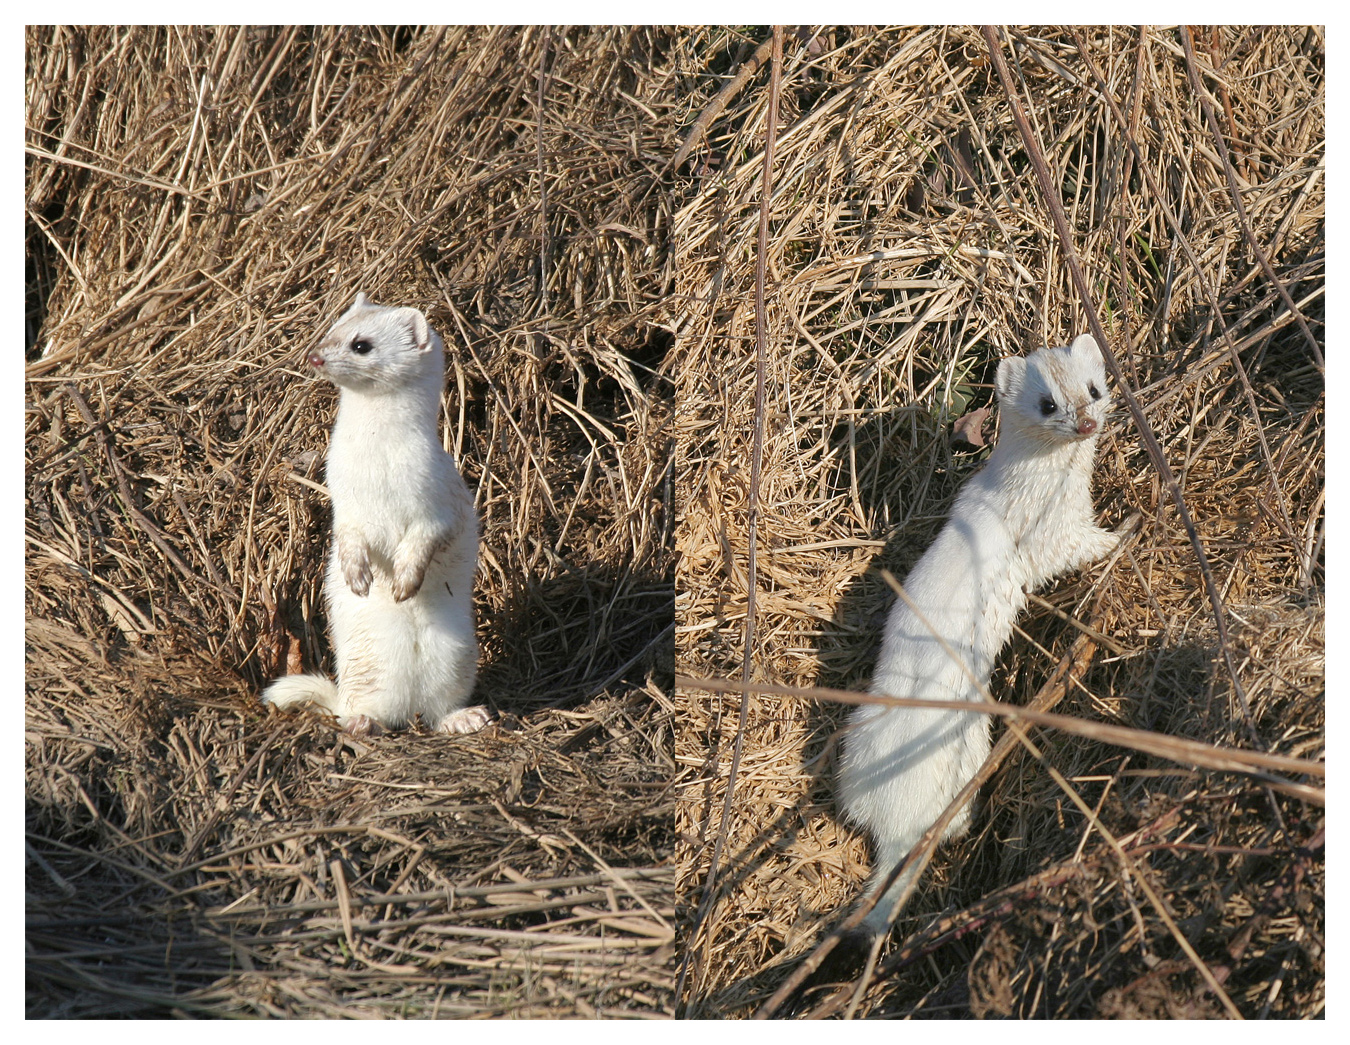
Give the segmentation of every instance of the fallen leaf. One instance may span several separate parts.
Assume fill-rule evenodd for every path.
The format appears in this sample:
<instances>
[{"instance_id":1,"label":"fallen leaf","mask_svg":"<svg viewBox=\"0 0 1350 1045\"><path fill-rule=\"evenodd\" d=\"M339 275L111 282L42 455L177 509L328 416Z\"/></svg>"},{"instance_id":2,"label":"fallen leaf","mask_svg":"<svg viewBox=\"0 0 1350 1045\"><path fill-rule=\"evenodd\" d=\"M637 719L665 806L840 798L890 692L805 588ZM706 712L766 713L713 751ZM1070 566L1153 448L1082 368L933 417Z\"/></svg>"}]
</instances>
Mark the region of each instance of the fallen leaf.
<instances>
[{"instance_id":1,"label":"fallen leaf","mask_svg":"<svg viewBox=\"0 0 1350 1045\"><path fill-rule=\"evenodd\" d=\"M976 448L985 446L986 442L983 436L983 427L991 412L988 406L966 413L953 424L952 441L961 440Z\"/></svg>"}]
</instances>

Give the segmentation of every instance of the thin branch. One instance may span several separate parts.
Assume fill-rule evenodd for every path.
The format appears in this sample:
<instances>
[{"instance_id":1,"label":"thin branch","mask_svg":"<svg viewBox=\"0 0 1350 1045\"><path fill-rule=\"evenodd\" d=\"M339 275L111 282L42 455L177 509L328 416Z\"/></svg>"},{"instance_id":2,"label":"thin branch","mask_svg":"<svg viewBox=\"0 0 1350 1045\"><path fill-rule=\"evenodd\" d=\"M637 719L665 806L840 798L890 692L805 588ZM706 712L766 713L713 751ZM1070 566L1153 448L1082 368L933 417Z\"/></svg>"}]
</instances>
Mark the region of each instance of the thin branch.
<instances>
[{"instance_id":1,"label":"thin branch","mask_svg":"<svg viewBox=\"0 0 1350 1045\"><path fill-rule=\"evenodd\" d=\"M1229 152L1208 94L1203 88L1197 68L1189 26L1182 25L1181 36L1188 73L1194 94L1198 100L1209 124L1224 171L1235 210L1247 242L1263 272L1297 322L1320 369L1324 369L1324 360L1318 344L1304 317L1271 265L1264 251L1256 239L1242 198ZM1232 126L1231 103L1226 103L1230 124Z\"/></svg>"},{"instance_id":2,"label":"thin branch","mask_svg":"<svg viewBox=\"0 0 1350 1045\"><path fill-rule=\"evenodd\" d=\"M1178 512L1196 556L1216 623L1220 648L1249 731L1254 741L1260 743L1247 695L1234 661L1226 620L1226 609L1219 594L1207 556L1178 484L1162 450L1127 382L1100 321L1097 303L1087 283L1049 167L1024 110L1001 49L995 26L982 26L991 59L1003 84L1012 114L1039 182L1042 196L1053 220L1063 257L1086 313L1091 330L1139 431L1143 443ZM1103 93L1122 127L1128 126L1111 96L1103 89ZM1141 158L1136 156L1141 173L1147 170Z\"/></svg>"},{"instance_id":3,"label":"thin branch","mask_svg":"<svg viewBox=\"0 0 1350 1045\"><path fill-rule=\"evenodd\" d=\"M546 25L543 29L543 42L540 52L536 108L536 152L539 183L540 235L539 276L539 316L546 316L548 312L548 264L550 241L548 218L544 139L545 110L544 105L550 35L549 29Z\"/></svg>"},{"instance_id":4,"label":"thin branch","mask_svg":"<svg viewBox=\"0 0 1350 1045\"><path fill-rule=\"evenodd\" d=\"M1051 728L1099 742L1111 744L1195 767L1250 776L1306 801L1325 806L1325 790L1265 775L1270 771L1325 777L1326 762L1273 754L1265 751L1207 744L1170 735L1069 716L1039 712L1032 708L992 701L946 701L885 696L820 687L800 687L769 683L752 683L748 687L738 681L677 675L676 682L680 687L728 694L746 689L755 694L819 699L850 705L876 704L881 706L963 711L974 714L987 714Z\"/></svg>"},{"instance_id":5,"label":"thin branch","mask_svg":"<svg viewBox=\"0 0 1350 1045\"><path fill-rule=\"evenodd\" d=\"M711 124L729 103L777 48L778 60L781 65L781 38L777 34L762 43L751 56L699 115L691 126L682 145L669 162L667 170L677 170L684 162L690 153L705 137Z\"/></svg>"},{"instance_id":6,"label":"thin branch","mask_svg":"<svg viewBox=\"0 0 1350 1045\"><path fill-rule=\"evenodd\" d=\"M742 667L742 689L738 723L719 828L704 885L700 906L687 939L687 948L676 991L677 1005L681 996L698 933L711 906L717 874L731 818L735 788L747 722L755 640L757 569L756 545L763 444L767 328L765 320L769 216L772 194L772 168L778 119L783 33L783 26L774 26L767 112L755 282L756 324L756 364L753 432L747 530L748 552L747 599Z\"/></svg>"}]
</instances>

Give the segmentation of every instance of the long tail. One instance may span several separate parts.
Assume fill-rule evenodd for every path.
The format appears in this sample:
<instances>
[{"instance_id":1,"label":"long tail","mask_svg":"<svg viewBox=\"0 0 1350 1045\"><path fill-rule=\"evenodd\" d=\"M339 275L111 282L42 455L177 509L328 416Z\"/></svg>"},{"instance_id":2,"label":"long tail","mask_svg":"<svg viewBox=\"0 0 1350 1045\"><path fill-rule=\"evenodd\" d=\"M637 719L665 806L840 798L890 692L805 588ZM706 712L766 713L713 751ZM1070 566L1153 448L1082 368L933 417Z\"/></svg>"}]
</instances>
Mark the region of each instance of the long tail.
<instances>
[{"instance_id":1,"label":"long tail","mask_svg":"<svg viewBox=\"0 0 1350 1045\"><path fill-rule=\"evenodd\" d=\"M334 682L325 676L316 674L294 674L281 677L273 681L263 692L261 698L263 702L270 703L279 708L288 708L300 703L309 702L317 704L335 714L339 712L338 701L338 689Z\"/></svg>"},{"instance_id":2,"label":"long tail","mask_svg":"<svg viewBox=\"0 0 1350 1045\"><path fill-rule=\"evenodd\" d=\"M899 915L894 906L908 885L917 875L917 868L911 868L894 882L864 919L861 927L874 936L889 932L893 915ZM923 831L919 831L912 839L907 837L904 841L893 839L884 842L878 838L876 847L877 853L872 875L864 895L869 897L875 894L894 868L910 852L911 844L917 842Z\"/></svg>"}]
</instances>

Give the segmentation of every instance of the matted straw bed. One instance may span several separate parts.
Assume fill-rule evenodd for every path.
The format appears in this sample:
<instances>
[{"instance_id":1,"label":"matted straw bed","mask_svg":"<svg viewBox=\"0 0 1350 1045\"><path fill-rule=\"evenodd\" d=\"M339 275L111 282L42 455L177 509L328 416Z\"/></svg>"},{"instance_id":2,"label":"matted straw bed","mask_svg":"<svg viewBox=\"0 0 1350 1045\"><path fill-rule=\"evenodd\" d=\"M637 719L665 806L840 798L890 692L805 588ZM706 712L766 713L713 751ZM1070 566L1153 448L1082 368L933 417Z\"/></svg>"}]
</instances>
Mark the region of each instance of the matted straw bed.
<instances>
[{"instance_id":1,"label":"matted straw bed","mask_svg":"<svg viewBox=\"0 0 1350 1045\"><path fill-rule=\"evenodd\" d=\"M35 1017L180 1016L487 1017L1004 1016L1315 1017L1323 1012L1323 533L1324 40L1319 28L1010 29L996 36L1062 201L1093 304L1080 296L985 35L971 28L808 28L785 33L766 258L764 406L756 417L755 269L770 94L768 28L155 29L29 27L27 43L26 703L27 1013ZM880 569L904 576L988 450L950 440L954 421L988 404L997 359L1084 331L1094 308L1182 492L1224 607L1220 631L1186 530L1137 424L1122 407L1101 442L1093 496L1108 525L1139 512L1140 531L1116 561L1063 579L1032 604L990 683L1000 702L1052 701L1087 732L1032 728L982 789L971 836L940 850L874 968L808 958L849 910L870 867L866 838L837 818L832 783L843 704L781 687L863 691L891 595ZM483 733L450 739L421 729L354 739L317 712L268 712L256 699L265 680L287 670L332 670L319 584L330 530L322 467L336 395L304 373L303 354L358 292L423 309L447 343L444 435L475 495L483 535L476 601L482 656L478 694L499 716ZM1254 753L1226 772L1090 732L1108 725ZM750 573L757 576L745 728L733 785ZM756 429L762 438L753 569L748 535ZM1274 772L1257 755L1301 760Z\"/></svg>"}]
</instances>

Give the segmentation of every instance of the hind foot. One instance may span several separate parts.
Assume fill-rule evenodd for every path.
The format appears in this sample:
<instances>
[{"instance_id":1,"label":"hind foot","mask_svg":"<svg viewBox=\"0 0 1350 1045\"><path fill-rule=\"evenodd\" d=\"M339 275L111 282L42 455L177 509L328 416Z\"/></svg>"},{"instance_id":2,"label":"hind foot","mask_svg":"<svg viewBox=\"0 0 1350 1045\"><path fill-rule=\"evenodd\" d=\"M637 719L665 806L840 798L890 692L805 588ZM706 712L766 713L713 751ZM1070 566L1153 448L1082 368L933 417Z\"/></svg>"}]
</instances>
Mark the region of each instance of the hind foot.
<instances>
[{"instance_id":1,"label":"hind foot","mask_svg":"<svg viewBox=\"0 0 1350 1045\"><path fill-rule=\"evenodd\" d=\"M374 737L382 735L385 731L382 725L377 721L365 715L355 715L339 722L344 731L353 736L360 737Z\"/></svg>"},{"instance_id":2,"label":"hind foot","mask_svg":"<svg viewBox=\"0 0 1350 1045\"><path fill-rule=\"evenodd\" d=\"M453 711L444 716L436 726L436 731L453 734L464 734L478 732L491 721L491 714L485 706L478 705L464 708Z\"/></svg>"}]
</instances>

